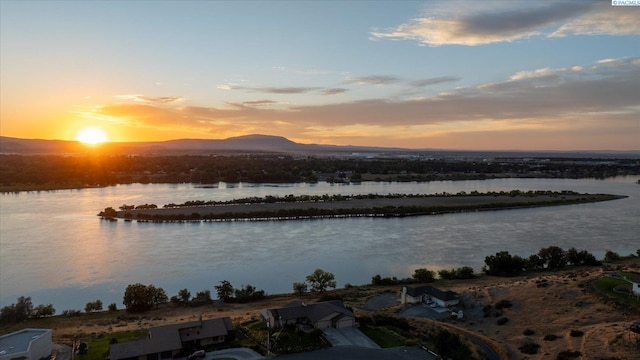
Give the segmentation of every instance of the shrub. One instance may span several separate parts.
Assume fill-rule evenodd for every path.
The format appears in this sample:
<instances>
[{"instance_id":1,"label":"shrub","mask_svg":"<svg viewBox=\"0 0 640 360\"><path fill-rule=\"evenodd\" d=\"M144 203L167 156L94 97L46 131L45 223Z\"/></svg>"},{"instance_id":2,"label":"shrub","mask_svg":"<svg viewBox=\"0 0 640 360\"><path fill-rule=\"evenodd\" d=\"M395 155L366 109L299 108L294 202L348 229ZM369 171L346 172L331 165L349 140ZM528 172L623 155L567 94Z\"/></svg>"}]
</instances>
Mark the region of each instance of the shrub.
<instances>
[{"instance_id":1,"label":"shrub","mask_svg":"<svg viewBox=\"0 0 640 360\"><path fill-rule=\"evenodd\" d=\"M574 330L576 329L572 330L571 329L570 336L573 337L580 337L584 335L584 332L579 330Z\"/></svg>"},{"instance_id":2,"label":"shrub","mask_svg":"<svg viewBox=\"0 0 640 360\"><path fill-rule=\"evenodd\" d=\"M559 338L560 337L554 334L548 334L544 336L543 340L546 341L553 341Z\"/></svg>"},{"instance_id":3,"label":"shrub","mask_svg":"<svg viewBox=\"0 0 640 360\"><path fill-rule=\"evenodd\" d=\"M502 325L506 324L509 320L507 317L503 317L497 320L497 325Z\"/></svg>"},{"instance_id":4,"label":"shrub","mask_svg":"<svg viewBox=\"0 0 640 360\"><path fill-rule=\"evenodd\" d=\"M495 308L500 310L504 308L510 308L514 305L508 300L500 300L497 304L496 302Z\"/></svg>"},{"instance_id":5,"label":"shrub","mask_svg":"<svg viewBox=\"0 0 640 360\"><path fill-rule=\"evenodd\" d=\"M526 329L523 331L523 335L527 336L531 336L535 334L535 331L531 329Z\"/></svg>"},{"instance_id":6,"label":"shrub","mask_svg":"<svg viewBox=\"0 0 640 360\"><path fill-rule=\"evenodd\" d=\"M519 349L522 353L527 354L536 354L538 350L540 347L540 345L536 343L533 343L529 342L519 347Z\"/></svg>"},{"instance_id":7,"label":"shrub","mask_svg":"<svg viewBox=\"0 0 640 360\"><path fill-rule=\"evenodd\" d=\"M559 353L556 359L559 360L569 360L577 358L582 356L581 352L579 351L574 351L566 350Z\"/></svg>"}]
</instances>

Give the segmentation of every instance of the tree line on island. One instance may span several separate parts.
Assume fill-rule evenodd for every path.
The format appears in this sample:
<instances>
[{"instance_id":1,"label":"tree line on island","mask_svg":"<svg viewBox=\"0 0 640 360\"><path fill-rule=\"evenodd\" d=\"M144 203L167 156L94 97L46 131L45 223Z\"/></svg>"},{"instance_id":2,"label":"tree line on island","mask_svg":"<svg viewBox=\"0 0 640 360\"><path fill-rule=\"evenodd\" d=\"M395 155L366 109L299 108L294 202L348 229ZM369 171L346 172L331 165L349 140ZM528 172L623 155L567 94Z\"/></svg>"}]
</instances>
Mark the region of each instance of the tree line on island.
<instances>
[{"instance_id":1,"label":"tree line on island","mask_svg":"<svg viewBox=\"0 0 640 360\"><path fill-rule=\"evenodd\" d=\"M121 214L111 206L96 214L104 219L113 220L119 217L129 220L160 222L207 221L223 221L243 219L297 219L364 216L406 216L507 208L560 205L620 199L620 196L605 194L582 194L572 191L528 190L530 191L512 190L511 191L469 192L425 194L398 194L328 195L294 195L241 198L227 201L214 201L194 200L179 204L172 203L164 205L164 209L186 208L185 213L146 213L142 210L158 209L157 204L128 205L124 204L119 207ZM357 207L351 208L347 207L326 208L312 207L287 209L287 208L244 211L211 212L205 213L193 210L198 207L238 204L308 203L337 202L352 200L363 200L444 197L479 197L482 196L493 197L497 200L471 204L441 205L428 205L372 206L367 208ZM500 201L499 197L522 198L522 201L512 202ZM535 199L542 196L547 196L552 199Z\"/></svg>"},{"instance_id":2,"label":"tree line on island","mask_svg":"<svg viewBox=\"0 0 640 360\"><path fill-rule=\"evenodd\" d=\"M594 255L585 250L578 250L572 246L566 251L556 246L548 246L527 257L512 255L507 251L501 251L485 257L482 272L487 276L516 276L524 273L557 270L572 266L598 266L605 262L614 262L629 258L640 257L640 248L633 254L622 256L616 252L607 249L603 260L597 260ZM186 287L170 298L163 288L139 283L127 285L123 298L123 304L128 312L144 312L166 304L173 306L200 306L214 303L210 290L199 291L193 297ZM371 285L378 286L433 282L438 279L447 280L473 279L477 276L472 267L464 266L450 270L442 269L437 272L423 268L416 269L410 278L382 277L378 274L372 277ZM0 323L13 323L27 320L54 316L56 312L52 304L34 306L30 297L20 296L16 303L3 307L0 311ZM214 286L218 300L227 303L243 303L265 299L267 295L264 290L259 290L248 284L236 289L228 280L222 280L219 284ZM310 291L321 294L321 299L330 299L332 296L324 296L327 290L335 289L337 285L334 274L317 268L313 273L306 276L305 281L292 283L293 293L302 296ZM104 311L101 299L86 303L85 313ZM83 315L81 310L64 310L60 316L70 317ZM117 305L113 303L108 306L108 311L117 311ZM350 288L352 284L345 284L344 288Z\"/></svg>"}]
</instances>

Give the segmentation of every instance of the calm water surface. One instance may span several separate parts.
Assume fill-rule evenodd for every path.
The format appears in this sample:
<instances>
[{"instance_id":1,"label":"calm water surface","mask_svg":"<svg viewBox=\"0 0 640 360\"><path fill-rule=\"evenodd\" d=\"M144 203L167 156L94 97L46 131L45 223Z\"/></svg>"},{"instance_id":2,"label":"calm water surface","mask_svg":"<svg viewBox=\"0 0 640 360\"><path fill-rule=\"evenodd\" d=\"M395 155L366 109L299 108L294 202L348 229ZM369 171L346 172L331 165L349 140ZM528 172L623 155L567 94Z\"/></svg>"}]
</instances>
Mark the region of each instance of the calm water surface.
<instances>
[{"instance_id":1,"label":"calm water surface","mask_svg":"<svg viewBox=\"0 0 640 360\"><path fill-rule=\"evenodd\" d=\"M503 249L525 257L549 245L586 249L601 259L607 249L626 255L640 249L640 185L634 184L638 177L620 177L607 180L508 179L477 181L415 183L365 183L358 185L302 184L269 185L219 184L217 188L204 188L186 184L125 185L105 188L10 194L0 195L0 307L14 303L19 296L31 296L35 305L53 303L58 313L68 309L83 309L87 302L99 299L106 305L114 303L121 307L124 290L128 284L139 282L163 287L171 297L184 287L192 292L210 290L222 280L229 280L235 287L250 284L271 293L292 292L293 281L301 281L317 267L335 273L338 286L369 283L373 275L407 277L419 266L434 270L469 265L480 271L485 257ZM132 204L154 203L160 206L192 200L228 200L242 197L296 194L434 193L513 190L561 190L628 195L626 199L599 203L516 210L399 218L362 218L286 221L164 224L101 221L94 215L105 207Z\"/></svg>"}]
</instances>

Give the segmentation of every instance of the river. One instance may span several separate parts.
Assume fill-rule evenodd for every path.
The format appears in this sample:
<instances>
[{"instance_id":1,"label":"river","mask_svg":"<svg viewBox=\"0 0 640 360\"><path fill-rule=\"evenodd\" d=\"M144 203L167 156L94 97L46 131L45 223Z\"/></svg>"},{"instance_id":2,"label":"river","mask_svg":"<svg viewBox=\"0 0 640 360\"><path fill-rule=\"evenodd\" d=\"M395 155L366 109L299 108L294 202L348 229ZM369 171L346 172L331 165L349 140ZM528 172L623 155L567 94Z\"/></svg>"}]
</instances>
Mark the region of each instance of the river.
<instances>
[{"instance_id":1,"label":"river","mask_svg":"<svg viewBox=\"0 0 640 360\"><path fill-rule=\"evenodd\" d=\"M348 185L316 184L218 184L214 187L202 187L190 184L136 184L90 189L0 194L0 307L14 303L19 296L30 296L35 305L52 303L58 313L70 309L82 310L87 302L101 300L105 306L115 302L120 309L126 285L139 282L164 288L170 297L185 287L193 293L209 289L215 298L214 286L227 279L236 287L249 284L270 294L292 292L292 282L302 282L316 267L334 273L339 287L349 284L368 284L373 275L409 277L418 266L434 270L470 265L479 273L486 256L505 250L525 257L551 245L589 251L601 259L607 249L623 255L634 253L640 246L640 187L635 176L603 180L509 179L415 183L368 182ZM108 206L179 203L191 200L227 200L252 196L318 194L456 193L461 192L514 190L559 190L627 195L625 199L596 203L551 207L398 218L359 218L281 221L204 223L149 223L100 221L96 214Z\"/></svg>"}]
</instances>

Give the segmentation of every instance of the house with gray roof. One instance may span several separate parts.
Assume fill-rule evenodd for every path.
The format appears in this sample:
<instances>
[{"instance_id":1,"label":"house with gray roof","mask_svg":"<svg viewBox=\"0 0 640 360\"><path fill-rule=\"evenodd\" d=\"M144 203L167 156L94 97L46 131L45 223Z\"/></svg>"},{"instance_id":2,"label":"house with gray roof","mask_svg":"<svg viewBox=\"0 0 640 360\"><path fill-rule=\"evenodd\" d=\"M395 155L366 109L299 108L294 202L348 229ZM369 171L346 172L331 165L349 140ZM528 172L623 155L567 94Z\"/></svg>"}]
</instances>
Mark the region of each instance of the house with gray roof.
<instances>
[{"instance_id":1,"label":"house with gray roof","mask_svg":"<svg viewBox=\"0 0 640 360\"><path fill-rule=\"evenodd\" d=\"M225 342L229 333L234 329L230 317L228 317L206 320L198 319L200 320L184 323L154 327L150 329L146 338L119 344L110 344L110 360L155 360L172 358L178 354L184 349L192 349L212 344L216 344Z\"/></svg>"},{"instance_id":2,"label":"house with gray roof","mask_svg":"<svg viewBox=\"0 0 640 360\"><path fill-rule=\"evenodd\" d=\"M44 358L48 358L52 353L52 330L48 329L42 329L26 328L21 330L0 336L0 360L38 360Z\"/></svg>"},{"instance_id":3,"label":"house with gray roof","mask_svg":"<svg viewBox=\"0 0 640 360\"><path fill-rule=\"evenodd\" d=\"M351 327L355 326L355 316L353 312L345 308L342 301L337 300L309 304L302 302L295 302L280 308L262 310L261 313L264 320L272 327L277 328L287 325L293 325L318 329L335 328Z\"/></svg>"},{"instance_id":4,"label":"house with gray roof","mask_svg":"<svg viewBox=\"0 0 640 360\"><path fill-rule=\"evenodd\" d=\"M428 286L414 287L410 287L406 286L402 288L401 299L400 298L402 304L408 304L432 301L434 302L439 306L444 307L448 307L456 305L459 303L459 298L457 293L449 290L443 291L432 286L426 285Z\"/></svg>"}]
</instances>

